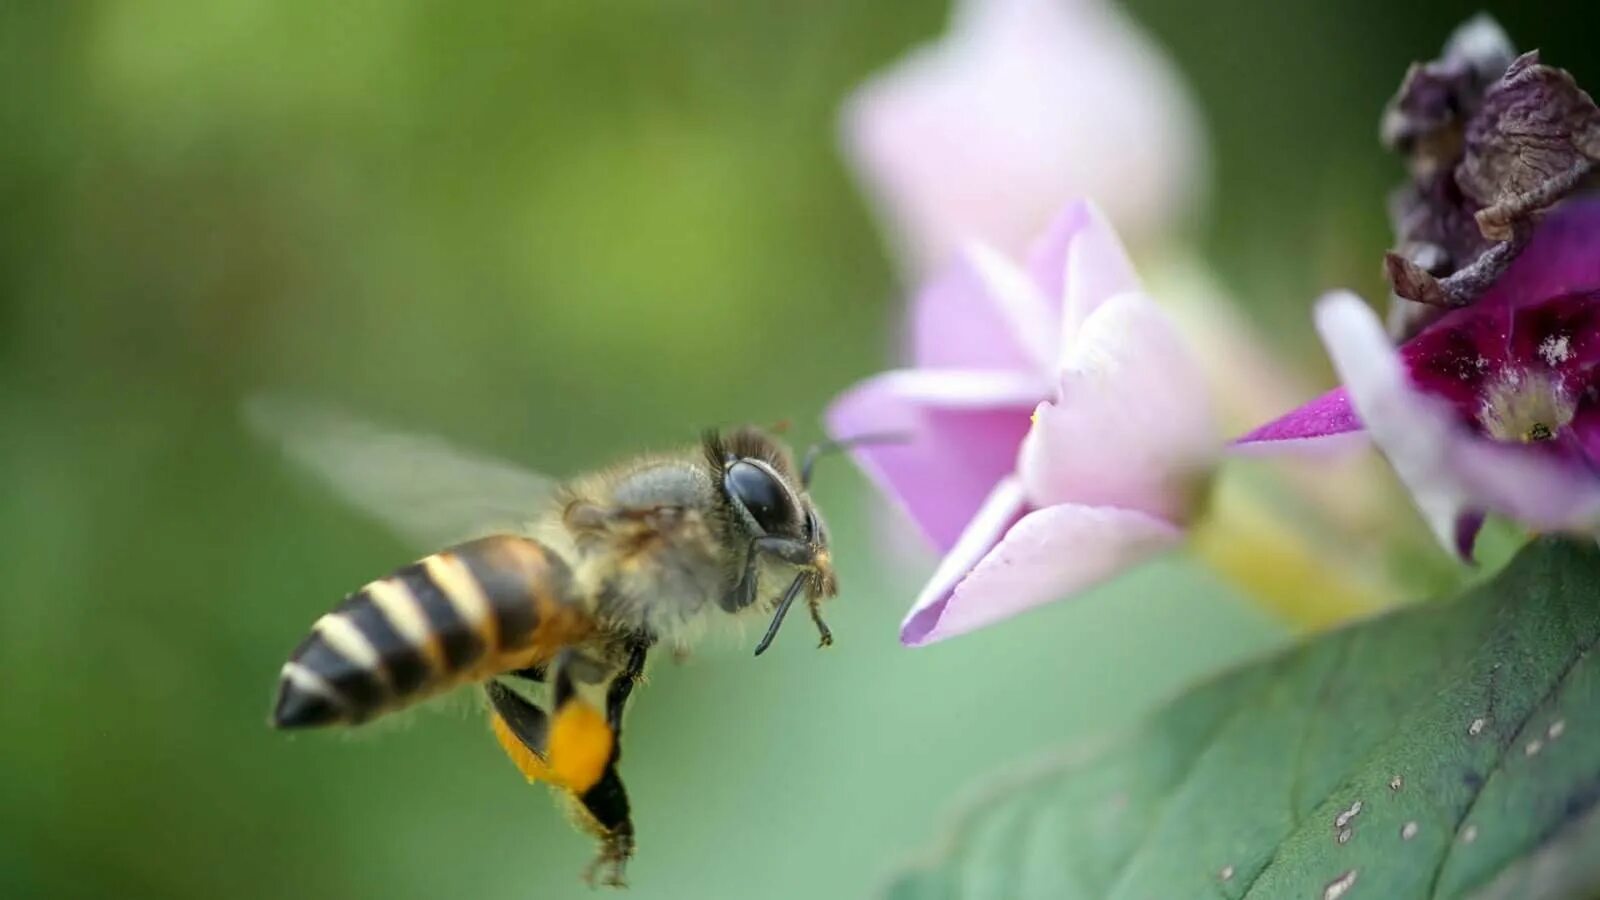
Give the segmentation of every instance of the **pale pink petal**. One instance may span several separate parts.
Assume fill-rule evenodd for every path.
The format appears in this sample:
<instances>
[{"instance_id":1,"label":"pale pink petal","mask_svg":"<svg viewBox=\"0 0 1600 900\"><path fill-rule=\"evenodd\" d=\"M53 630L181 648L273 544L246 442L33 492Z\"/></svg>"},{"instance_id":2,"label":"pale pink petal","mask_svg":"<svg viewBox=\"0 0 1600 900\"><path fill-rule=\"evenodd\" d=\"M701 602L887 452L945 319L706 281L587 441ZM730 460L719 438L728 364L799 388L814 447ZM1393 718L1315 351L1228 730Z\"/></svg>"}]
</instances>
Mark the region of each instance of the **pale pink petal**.
<instances>
[{"instance_id":1,"label":"pale pink petal","mask_svg":"<svg viewBox=\"0 0 1600 900\"><path fill-rule=\"evenodd\" d=\"M1055 337L1060 328L1058 316L1047 299L1029 277L1027 272L986 245L975 243L964 249L963 255L982 280L987 298L1015 328L1034 371L1048 371L1058 356L1058 344Z\"/></svg>"},{"instance_id":2,"label":"pale pink petal","mask_svg":"<svg viewBox=\"0 0 1600 900\"><path fill-rule=\"evenodd\" d=\"M1092 216L1097 214L1089 200L1077 199L1070 203L1052 219L1043 232L1030 244L1026 260L1030 277L1052 304L1060 307L1065 296L1066 276L1068 255L1073 239L1089 225Z\"/></svg>"},{"instance_id":3,"label":"pale pink petal","mask_svg":"<svg viewBox=\"0 0 1600 900\"><path fill-rule=\"evenodd\" d=\"M995 484L1014 470L1017 448L1029 426L1029 415L1045 387L1031 377L997 372L949 370L903 370L883 374L864 381L838 398L825 414L828 433L839 439L864 434L898 433L908 438L903 442L869 444L851 449L855 460L887 496L906 513L940 552L949 549Z\"/></svg>"},{"instance_id":4,"label":"pale pink petal","mask_svg":"<svg viewBox=\"0 0 1600 900\"><path fill-rule=\"evenodd\" d=\"M1018 256L1054 213L1074 197L1093 197L1119 227L1140 238L1158 232L1188 213L1205 182L1204 140L1198 114L1179 77L1162 53L1119 9L1101 0L970 0L957 7L947 36L918 50L862 87L849 101L842 120L845 153L881 212L887 234L897 243L908 274L934 271L968 240L983 240L1007 255Z\"/></svg>"},{"instance_id":5,"label":"pale pink petal","mask_svg":"<svg viewBox=\"0 0 1600 900\"><path fill-rule=\"evenodd\" d=\"M913 361L921 367L944 366L1049 369L1056 363L1063 340L1073 337L1087 315L1112 295L1138 289L1138 277L1119 239L1093 204L1082 201L1072 204L1041 240L1025 270L986 245L975 241L962 249L948 270L919 294L913 310Z\"/></svg>"},{"instance_id":6,"label":"pale pink petal","mask_svg":"<svg viewBox=\"0 0 1600 900\"><path fill-rule=\"evenodd\" d=\"M1235 441L1231 450L1249 454L1269 454L1282 452L1307 453L1334 452L1352 448L1365 443L1364 427L1351 406L1347 390L1342 387L1329 392L1281 417L1254 430Z\"/></svg>"},{"instance_id":7,"label":"pale pink petal","mask_svg":"<svg viewBox=\"0 0 1600 900\"><path fill-rule=\"evenodd\" d=\"M1064 358L1057 402L1040 404L1034 425L1023 442L1017 468L1032 504L1041 508L1065 503L1133 509L1179 523L1186 521L1220 446L1200 365L1159 307L1143 294L1124 294L1105 303L1085 321L1078 340Z\"/></svg>"},{"instance_id":8,"label":"pale pink petal","mask_svg":"<svg viewBox=\"0 0 1600 900\"><path fill-rule=\"evenodd\" d=\"M1062 347L1076 339L1086 320L1114 296L1140 291L1140 282L1121 240L1097 211L1091 208L1087 225L1072 239L1068 250L1061 322Z\"/></svg>"},{"instance_id":9,"label":"pale pink petal","mask_svg":"<svg viewBox=\"0 0 1600 900\"><path fill-rule=\"evenodd\" d=\"M944 556L902 623L900 640L907 645L915 645L936 628L952 591L994 548L1013 526L1027 514L1028 508L1019 479L1008 474L994 486Z\"/></svg>"},{"instance_id":10,"label":"pale pink petal","mask_svg":"<svg viewBox=\"0 0 1600 900\"><path fill-rule=\"evenodd\" d=\"M1085 317L1102 302L1118 294L1140 290L1140 281L1121 241L1097 206L1090 201L1079 200L1072 203L1056 218L1033 246L1028 257L1028 269L1033 281L1062 318L1065 338L1071 338Z\"/></svg>"},{"instance_id":11,"label":"pale pink petal","mask_svg":"<svg viewBox=\"0 0 1600 900\"><path fill-rule=\"evenodd\" d=\"M1056 318L1045 299L1013 265L974 244L917 294L911 312L911 357L914 365L925 368L988 368L1038 372L1044 369L1039 360L1052 349Z\"/></svg>"},{"instance_id":12,"label":"pale pink petal","mask_svg":"<svg viewBox=\"0 0 1600 900\"><path fill-rule=\"evenodd\" d=\"M1021 514L1021 489L1012 481L1002 486L925 589L902 626L901 641L908 646L923 645L968 632L1093 586L1178 545L1183 537L1181 530L1169 522L1132 510L1062 504Z\"/></svg>"}]
</instances>

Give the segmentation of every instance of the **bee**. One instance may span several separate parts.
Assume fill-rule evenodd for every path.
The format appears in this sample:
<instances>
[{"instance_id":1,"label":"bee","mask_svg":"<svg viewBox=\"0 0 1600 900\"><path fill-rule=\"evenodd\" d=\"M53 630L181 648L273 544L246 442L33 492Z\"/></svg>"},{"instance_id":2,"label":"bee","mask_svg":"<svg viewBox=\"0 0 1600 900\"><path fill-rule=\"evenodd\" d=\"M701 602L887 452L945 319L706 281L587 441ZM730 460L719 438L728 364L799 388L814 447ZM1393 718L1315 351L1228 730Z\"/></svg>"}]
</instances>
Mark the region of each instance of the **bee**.
<instances>
[{"instance_id":1,"label":"bee","mask_svg":"<svg viewBox=\"0 0 1600 900\"><path fill-rule=\"evenodd\" d=\"M283 666L270 722L279 729L361 724L463 684L480 685L494 738L527 780L545 782L600 847L584 879L619 886L636 845L629 800L618 770L623 713L653 651L664 647L681 654L711 624L754 616L771 616L755 654L767 650L792 606L803 598L824 648L833 642L820 605L837 594L827 528L807 489L816 457L850 442L818 444L798 462L787 444L751 426L705 434L698 445L673 453L641 456L562 483L456 447L436 438L390 431L322 406L260 397L245 406L248 424L324 480L340 497L386 524L402 538L434 552L360 588L319 619Z\"/></svg>"}]
</instances>

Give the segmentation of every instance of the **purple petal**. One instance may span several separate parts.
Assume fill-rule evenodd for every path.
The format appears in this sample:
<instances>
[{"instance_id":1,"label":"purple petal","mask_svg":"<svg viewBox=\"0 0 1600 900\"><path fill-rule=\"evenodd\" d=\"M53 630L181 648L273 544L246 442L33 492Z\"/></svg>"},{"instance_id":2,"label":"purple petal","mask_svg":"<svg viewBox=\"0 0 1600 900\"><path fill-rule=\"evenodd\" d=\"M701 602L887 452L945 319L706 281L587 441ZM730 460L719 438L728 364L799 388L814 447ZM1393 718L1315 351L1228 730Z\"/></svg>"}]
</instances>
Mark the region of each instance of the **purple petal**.
<instances>
[{"instance_id":1,"label":"purple petal","mask_svg":"<svg viewBox=\"0 0 1600 900\"><path fill-rule=\"evenodd\" d=\"M1448 470L1470 489L1472 497L1484 507L1506 515L1539 530L1589 532L1600 526L1600 476L1584 462L1565 455L1538 452L1535 448L1486 440L1465 432L1449 447Z\"/></svg>"},{"instance_id":2,"label":"purple petal","mask_svg":"<svg viewBox=\"0 0 1600 900\"><path fill-rule=\"evenodd\" d=\"M1503 375L1511 359L1513 311L1507 308L1468 307L1448 314L1402 345L1399 350L1413 382L1426 393L1450 401L1465 418L1475 416L1481 406L1486 383Z\"/></svg>"},{"instance_id":3,"label":"purple petal","mask_svg":"<svg viewBox=\"0 0 1600 900\"><path fill-rule=\"evenodd\" d=\"M1078 340L1064 359L1056 401L1040 404L1016 465L1032 502L1038 508L1067 503L1133 509L1176 522L1186 522L1200 482L1209 473L1218 449L1217 432L1201 367L1159 306L1143 294L1123 294L1101 305L1085 322Z\"/></svg>"},{"instance_id":4,"label":"purple petal","mask_svg":"<svg viewBox=\"0 0 1600 900\"><path fill-rule=\"evenodd\" d=\"M1313 453L1345 449L1361 438L1364 428L1351 406L1347 391L1342 387L1331 391L1277 419L1250 432L1233 442L1235 452L1250 453L1302 452Z\"/></svg>"},{"instance_id":5,"label":"purple petal","mask_svg":"<svg viewBox=\"0 0 1600 900\"><path fill-rule=\"evenodd\" d=\"M1536 304L1520 307L1514 311L1508 356L1530 369L1548 369L1555 378L1570 386L1575 394L1581 393L1600 364L1600 290L1557 296ZM1596 234L1595 252L1600 255L1600 234Z\"/></svg>"},{"instance_id":6,"label":"purple petal","mask_svg":"<svg viewBox=\"0 0 1600 900\"><path fill-rule=\"evenodd\" d=\"M1559 295L1600 289L1600 198L1590 197L1567 201L1548 214L1538 228L1530 242L1502 276L1478 300L1476 306L1518 306L1537 302Z\"/></svg>"},{"instance_id":7,"label":"purple petal","mask_svg":"<svg viewBox=\"0 0 1600 900\"><path fill-rule=\"evenodd\" d=\"M919 646L963 634L1096 585L1181 543L1182 531L1169 522L1136 511L1075 505L1052 506L1023 514L1022 491L1013 480L1002 485L926 587L902 626L901 641L908 646Z\"/></svg>"},{"instance_id":8,"label":"purple petal","mask_svg":"<svg viewBox=\"0 0 1600 900\"><path fill-rule=\"evenodd\" d=\"M1476 437L1445 402L1416 390L1376 315L1359 299L1346 293L1323 298L1316 309L1317 324L1337 368L1348 387L1355 408L1445 548L1461 553L1466 550L1461 519L1484 510L1500 512L1538 528L1554 530L1591 530L1600 519L1600 479L1576 454L1550 452L1561 449L1500 443Z\"/></svg>"},{"instance_id":9,"label":"purple petal","mask_svg":"<svg viewBox=\"0 0 1600 900\"><path fill-rule=\"evenodd\" d=\"M855 386L835 401L826 414L827 431L838 439L866 433L900 432L910 437L907 442L866 445L851 450L858 464L891 500L904 510L940 553L949 549L998 481L1013 472L1019 446L1029 426L1029 415L1046 387L1030 377L1003 373L963 370L901 370L876 376Z\"/></svg>"},{"instance_id":10,"label":"purple petal","mask_svg":"<svg viewBox=\"0 0 1600 900\"><path fill-rule=\"evenodd\" d=\"M947 269L919 292L912 306L912 361L919 368L971 368L1042 372L1052 354L1056 318L1043 297L1018 268L979 245L963 251Z\"/></svg>"},{"instance_id":11,"label":"purple petal","mask_svg":"<svg viewBox=\"0 0 1600 900\"><path fill-rule=\"evenodd\" d=\"M1567 431L1569 438L1575 445L1575 449L1592 469L1600 473L1600 404L1592 402L1579 408Z\"/></svg>"},{"instance_id":12,"label":"purple petal","mask_svg":"<svg viewBox=\"0 0 1600 900\"><path fill-rule=\"evenodd\" d=\"M1460 558L1467 561L1472 561L1474 556L1474 550L1476 538L1481 530L1486 517L1482 511L1470 510L1464 512L1458 516L1455 525L1455 551Z\"/></svg>"},{"instance_id":13,"label":"purple petal","mask_svg":"<svg viewBox=\"0 0 1600 900\"><path fill-rule=\"evenodd\" d=\"M1600 361L1600 290L1554 297L1519 306L1473 306L1449 313L1399 348L1413 383L1426 394L1448 400L1465 420L1481 418L1486 396L1509 379L1548 371L1551 380L1574 396L1583 396Z\"/></svg>"}]
</instances>

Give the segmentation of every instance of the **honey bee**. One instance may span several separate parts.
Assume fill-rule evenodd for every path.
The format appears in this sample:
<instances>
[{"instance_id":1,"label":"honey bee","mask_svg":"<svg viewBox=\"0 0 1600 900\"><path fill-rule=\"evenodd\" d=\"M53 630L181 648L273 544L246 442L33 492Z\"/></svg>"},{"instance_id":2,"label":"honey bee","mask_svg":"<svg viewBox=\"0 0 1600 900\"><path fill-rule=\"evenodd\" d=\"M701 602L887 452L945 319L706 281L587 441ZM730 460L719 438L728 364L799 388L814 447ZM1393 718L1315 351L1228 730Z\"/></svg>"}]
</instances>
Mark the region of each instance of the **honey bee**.
<instances>
[{"instance_id":1,"label":"honey bee","mask_svg":"<svg viewBox=\"0 0 1600 900\"><path fill-rule=\"evenodd\" d=\"M493 736L527 780L546 782L600 847L584 878L619 886L636 845L628 798L618 771L623 711L655 648L684 652L705 627L720 621L771 614L756 655L768 648L792 606L803 597L824 647L833 641L820 605L837 593L827 528L808 492L813 462L844 442L814 446L798 464L787 444L753 426L705 434L697 446L674 453L643 456L561 483L428 437L390 431L324 407L276 398L259 398L245 407L249 424L323 479L343 499L381 520L404 539L438 550L356 590L317 622L283 667L270 722L279 729L360 724L465 683L481 684Z\"/></svg>"}]
</instances>

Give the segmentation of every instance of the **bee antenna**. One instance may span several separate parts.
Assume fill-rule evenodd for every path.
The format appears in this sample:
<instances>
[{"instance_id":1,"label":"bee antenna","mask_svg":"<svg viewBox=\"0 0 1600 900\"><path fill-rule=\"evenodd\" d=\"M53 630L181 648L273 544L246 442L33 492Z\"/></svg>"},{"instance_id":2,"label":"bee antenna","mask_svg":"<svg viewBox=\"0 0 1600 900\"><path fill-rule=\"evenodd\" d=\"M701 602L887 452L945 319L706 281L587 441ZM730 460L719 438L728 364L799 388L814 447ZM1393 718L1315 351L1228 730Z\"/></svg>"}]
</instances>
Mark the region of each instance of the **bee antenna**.
<instances>
[{"instance_id":1,"label":"bee antenna","mask_svg":"<svg viewBox=\"0 0 1600 900\"><path fill-rule=\"evenodd\" d=\"M815 463L821 457L862 445L889 443L905 443L910 441L912 436L907 432L877 432L861 434L845 438L827 440L811 445L805 452L801 466L801 482L803 487L809 487Z\"/></svg>"},{"instance_id":2,"label":"bee antenna","mask_svg":"<svg viewBox=\"0 0 1600 900\"><path fill-rule=\"evenodd\" d=\"M773 618L765 634L755 649L755 655L759 656L770 646L789 610L805 583L807 573L803 572L798 575L787 589L776 610Z\"/></svg>"}]
</instances>

